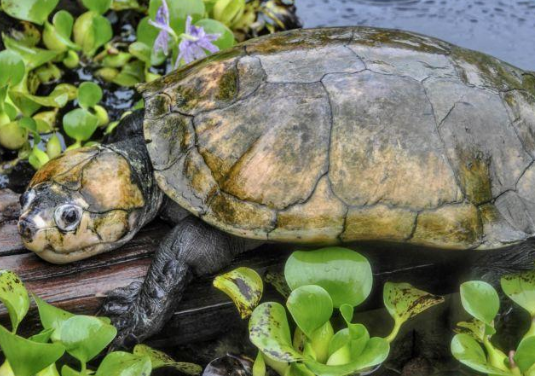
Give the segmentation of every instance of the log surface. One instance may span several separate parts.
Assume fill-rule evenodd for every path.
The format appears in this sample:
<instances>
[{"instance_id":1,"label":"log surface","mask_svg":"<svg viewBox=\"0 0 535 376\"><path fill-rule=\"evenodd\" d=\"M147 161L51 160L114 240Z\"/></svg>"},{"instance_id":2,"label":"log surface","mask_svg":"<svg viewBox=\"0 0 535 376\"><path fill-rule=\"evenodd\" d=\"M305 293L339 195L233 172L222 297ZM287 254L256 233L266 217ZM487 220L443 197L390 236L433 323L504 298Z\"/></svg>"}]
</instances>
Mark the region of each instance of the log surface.
<instances>
[{"instance_id":1,"label":"log surface","mask_svg":"<svg viewBox=\"0 0 535 376\"><path fill-rule=\"evenodd\" d=\"M120 249L68 265L55 265L45 262L23 247L16 228L18 213L18 196L9 192L0 192L0 269L12 270L20 276L29 290L52 304L72 312L82 314L95 314L101 304L103 295L109 290L142 280L150 264L152 255L157 248L158 242L169 229L168 225L158 221L146 227L128 244ZM369 246L363 253L371 260L375 277L373 295L361 309L375 308L381 305L381 292L383 284L386 280L409 282L438 294L444 294L455 290L458 286L459 275L458 268L464 256L459 252L422 252L415 250L397 250L384 246ZM233 303L221 292L212 287L213 275L196 279L188 288L178 309L164 331L150 342L156 346L173 346L215 338L241 322ZM281 271L286 258L295 247L288 245L266 245L238 257L228 270L240 266L252 267L262 275L268 270ZM35 333L35 327L38 323L36 310L33 305L21 329L22 333L26 331ZM7 311L0 306L0 324L8 325ZM268 288L265 298L282 300L273 289Z\"/></svg>"}]
</instances>

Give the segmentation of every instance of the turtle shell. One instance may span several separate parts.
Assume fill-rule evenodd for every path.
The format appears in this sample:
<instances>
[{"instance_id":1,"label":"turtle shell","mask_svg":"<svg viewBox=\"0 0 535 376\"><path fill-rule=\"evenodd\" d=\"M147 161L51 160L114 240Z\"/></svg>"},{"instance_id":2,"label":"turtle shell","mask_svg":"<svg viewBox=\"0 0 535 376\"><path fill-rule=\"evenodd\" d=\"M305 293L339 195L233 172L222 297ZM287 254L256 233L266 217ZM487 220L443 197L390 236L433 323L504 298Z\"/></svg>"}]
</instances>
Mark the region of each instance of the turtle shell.
<instances>
[{"instance_id":1,"label":"turtle shell","mask_svg":"<svg viewBox=\"0 0 535 376\"><path fill-rule=\"evenodd\" d=\"M144 134L159 186L170 198L211 225L238 236L284 242L329 243L360 241L404 242L449 249L494 248L525 240L535 232L535 164L535 77L496 58L413 33L371 28L333 28L290 31L255 39L182 68L142 88L146 103Z\"/></svg>"}]
</instances>

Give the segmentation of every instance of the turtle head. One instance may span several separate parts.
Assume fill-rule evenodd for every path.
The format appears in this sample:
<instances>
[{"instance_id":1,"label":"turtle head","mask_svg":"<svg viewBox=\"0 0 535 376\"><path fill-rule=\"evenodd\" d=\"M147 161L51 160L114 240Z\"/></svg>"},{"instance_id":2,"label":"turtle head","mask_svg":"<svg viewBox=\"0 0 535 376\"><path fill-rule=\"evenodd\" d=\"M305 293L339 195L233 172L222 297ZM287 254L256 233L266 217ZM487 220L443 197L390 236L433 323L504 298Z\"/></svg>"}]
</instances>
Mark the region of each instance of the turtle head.
<instances>
[{"instance_id":1,"label":"turtle head","mask_svg":"<svg viewBox=\"0 0 535 376\"><path fill-rule=\"evenodd\" d=\"M107 147L98 146L69 151L58 158L51 160L36 173L27 190L21 197L21 215L19 221L19 229L24 245L44 259L54 263L66 263L82 259L119 247L131 238L143 224L141 219L144 215L145 199L139 178L127 159L121 154Z\"/></svg>"}]
</instances>

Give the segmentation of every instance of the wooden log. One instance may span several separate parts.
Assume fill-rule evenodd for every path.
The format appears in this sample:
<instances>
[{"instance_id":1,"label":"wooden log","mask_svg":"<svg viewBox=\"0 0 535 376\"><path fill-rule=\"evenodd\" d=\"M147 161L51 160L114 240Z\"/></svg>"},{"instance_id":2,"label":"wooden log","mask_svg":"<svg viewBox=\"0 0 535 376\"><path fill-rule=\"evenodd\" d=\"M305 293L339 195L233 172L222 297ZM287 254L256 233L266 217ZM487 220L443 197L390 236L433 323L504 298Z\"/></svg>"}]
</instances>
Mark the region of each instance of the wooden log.
<instances>
[{"instance_id":1,"label":"wooden log","mask_svg":"<svg viewBox=\"0 0 535 376\"><path fill-rule=\"evenodd\" d=\"M4 210L0 222L0 269L10 269L20 276L29 290L54 305L72 312L82 314L95 314L99 307L106 292L133 282L142 280L150 264L152 255L156 249L159 241L170 228L165 223L158 221L146 227L128 244L120 249L68 265L55 265L45 262L23 247L16 229L16 219L18 215L17 196L8 192L0 192L0 210ZM416 249L401 250L392 245L371 245L363 247L354 245L371 260L375 277L374 288L371 298L361 308L365 310L382 306L381 292L384 281L388 280L409 282L435 293L444 294L457 289L460 276L459 266L465 256L463 252L423 251ZM224 294L212 287L213 275L196 279L187 289L182 302L163 332L150 341L157 346L172 346L214 338L241 321L232 303ZM294 246L268 244L238 257L229 270L238 266L252 267L262 275L268 270L281 271L284 263ZM36 310L34 306L21 327L21 333L35 332L38 321ZM7 325L8 319L6 310L0 306L0 324ZM267 289L266 299L282 299L273 289Z\"/></svg>"}]
</instances>

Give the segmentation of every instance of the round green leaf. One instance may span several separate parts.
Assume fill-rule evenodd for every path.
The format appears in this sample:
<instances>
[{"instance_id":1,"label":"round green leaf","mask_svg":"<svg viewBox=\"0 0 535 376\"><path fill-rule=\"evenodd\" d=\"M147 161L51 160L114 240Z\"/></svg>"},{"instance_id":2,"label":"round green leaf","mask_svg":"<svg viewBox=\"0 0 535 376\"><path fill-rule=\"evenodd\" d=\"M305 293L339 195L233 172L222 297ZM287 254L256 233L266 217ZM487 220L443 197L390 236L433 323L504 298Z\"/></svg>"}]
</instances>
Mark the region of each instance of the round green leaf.
<instances>
[{"instance_id":1,"label":"round green leaf","mask_svg":"<svg viewBox=\"0 0 535 376\"><path fill-rule=\"evenodd\" d=\"M106 356L100 365L96 373L96 376L143 376L150 375L152 369L151 365L151 361L148 356L143 356L122 352L112 352Z\"/></svg>"},{"instance_id":2,"label":"round green leaf","mask_svg":"<svg viewBox=\"0 0 535 376\"><path fill-rule=\"evenodd\" d=\"M262 280L258 273L252 269L243 267L240 267L228 273L218 276L214 280L213 285L231 298L235 304L242 318L246 318L250 316L260 301L263 291L263 285Z\"/></svg>"},{"instance_id":3,"label":"round green leaf","mask_svg":"<svg viewBox=\"0 0 535 376\"><path fill-rule=\"evenodd\" d=\"M202 367L196 364L183 362L176 362L170 357L166 354L160 351L153 349L148 346L141 344L137 344L134 349L133 354L141 356L147 356L151 360L152 370L157 369L164 367L170 367L175 369L179 371L184 374L194 376L202 374Z\"/></svg>"},{"instance_id":4,"label":"round green leaf","mask_svg":"<svg viewBox=\"0 0 535 376\"><path fill-rule=\"evenodd\" d=\"M531 336L533 337L524 338L519 345L516 352L514 356L514 360L521 372L525 372L529 370L535 363L535 336Z\"/></svg>"},{"instance_id":5,"label":"round green leaf","mask_svg":"<svg viewBox=\"0 0 535 376\"><path fill-rule=\"evenodd\" d=\"M65 350L63 346L59 344L48 344L35 342L15 335L11 333L0 325L0 347L11 366L16 376L32 376L54 363L64 354Z\"/></svg>"},{"instance_id":6,"label":"round green leaf","mask_svg":"<svg viewBox=\"0 0 535 376\"><path fill-rule=\"evenodd\" d=\"M389 313L394 319L400 323L402 323L433 306L444 302L444 298L426 292L415 288L407 283L395 283L387 282L384 287L383 295L384 303Z\"/></svg>"},{"instance_id":7,"label":"round green leaf","mask_svg":"<svg viewBox=\"0 0 535 376\"><path fill-rule=\"evenodd\" d=\"M24 285L18 276L13 272L5 270L0 270L0 300L7 308L14 333L18 327L18 326L28 312L30 302L28 293Z\"/></svg>"},{"instance_id":8,"label":"round green leaf","mask_svg":"<svg viewBox=\"0 0 535 376\"><path fill-rule=\"evenodd\" d=\"M95 106L102 98L103 93L101 88L96 84L92 82L83 82L78 89L78 100L81 107L88 109Z\"/></svg>"},{"instance_id":9,"label":"round green leaf","mask_svg":"<svg viewBox=\"0 0 535 376\"><path fill-rule=\"evenodd\" d=\"M111 7L113 0L82 0L83 5L88 9L95 12L102 14L104 13Z\"/></svg>"},{"instance_id":10,"label":"round green leaf","mask_svg":"<svg viewBox=\"0 0 535 376\"><path fill-rule=\"evenodd\" d=\"M87 362L91 360L110 344L117 334L117 331L114 326L105 323L98 318L89 316L74 316L63 323L60 335L60 340L64 345L68 353L82 362Z\"/></svg>"},{"instance_id":11,"label":"round green leaf","mask_svg":"<svg viewBox=\"0 0 535 376\"><path fill-rule=\"evenodd\" d=\"M292 291L287 301L287 307L294 320L300 329L310 338L314 332L328 322L332 315L333 311L333 302L328 292L320 286L302 286Z\"/></svg>"},{"instance_id":12,"label":"round green leaf","mask_svg":"<svg viewBox=\"0 0 535 376\"><path fill-rule=\"evenodd\" d=\"M529 312L532 317L535 317L535 271L528 271L520 273L501 277L501 286L505 294L517 304Z\"/></svg>"},{"instance_id":13,"label":"round green leaf","mask_svg":"<svg viewBox=\"0 0 535 376\"><path fill-rule=\"evenodd\" d=\"M83 53L87 56L93 56L99 48L111 40L113 33L111 25L108 19L95 12L90 11L83 14L79 17L76 20L73 28L74 40L77 45L81 46Z\"/></svg>"},{"instance_id":14,"label":"round green leaf","mask_svg":"<svg viewBox=\"0 0 535 376\"><path fill-rule=\"evenodd\" d=\"M8 50L0 51L0 86L14 86L21 82L24 77L25 73L25 65L22 58L17 53Z\"/></svg>"},{"instance_id":15,"label":"round green leaf","mask_svg":"<svg viewBox=\"0 0 535 376\"><path fill-rule=\"evenodd\" d=\"M78 141L85 141L89 139L94 133L98 126L98 118L86 110L82 109L76 109L66 114L63 118L63 126L66 133L72 138Z\"/></svg>"},{"instance_id":16,"label":"round green leaf","mask_svg":"<svg viewBox=\"0 0 535 376\"><path fill-rule=\"evenodd\" d=\"M213 34L220 34L217 40L212 43L222 50L232 47L236 43L235 38L233 32L226 26L220 22L212 19L203 19L196 22L195 25L198 26L203 27L206 33Z\"/></svg>"},{"instance_id":17,"label":"round green leaf","mask_svg":"<svg viewBox=\"0 0 535 376\"><path fill-rule=\"evenodd\" d=\"M505 376L511 374L500 370L488 364L486 356L480 344L468 334L458 334L454 336L451 345L451 350L453 355L458 361L474 370L487 374L496 375L501 375Z\"/></svg>"},{"instance_id":18,"label":"round green leaf","mask_svg":"<svg viewBox=\"0 0 535 376\"><path fill-rule=\"evenodd\" d=\"M460 289L461 301L464 308L470 315L488 325L491 325L499 310L499 297L495 289L488 283L481 281L470 281L462 284Z\"/></svg>"},{"instance_id":19,"label":"round green leaf","mask_svg":"<svg viewBox=\"0 0 535 376\"><path fill-rule=\"evenodd\" d=\"M316 376L343 376L357 373L368 369L374 366L381 364L388 356L390 348L388 342L382 338L373 337L369 340L361 354L354 360L344 365L330 365L322 364L314 360L308 359L304 359L304 363Z\"/></svg>"},{"instance_id":20,"label":"round green leaf","mask_svg":"<svg viewBox=\"0 0 535 376\"><path fill-rule=\"evenodd\" d=\"M250 339L253 344L268 357L274 360L284 362L293 362L301 360L302 356L293 348L290 334L290 330L285 310L281 304L273 302L260 304L254 311L249 322L249 329Z\"/></svg>"},{"instance_id":21,"label":"round green leaf","mask_svg":"<svg viewBox=\"0 0 535 376\"><path fill-rule=\"evenodd\" d=\"M50 14L58 4L59 0L3 0L1 5L3 10L12 17L22 20L28 21L42 25L48 18Z\"/></svg>"},{"instance_id":22,"label":"round green leaf","mask_svg":"<svg viewBox=\"0 0 535 376\"><path fill-rule=\"evenodd\" d=\"M370 265L366 258L354 251L339 247L329 247L314 251L297 251L292 254L285 265L285 277L291 289L294 290L301 286L310 285L317 285L322 287L328 292L332 299L334 307L338 308L343 304L348 304L354 307L362 303L368 296L371 290L373 278Z\"/></svg>"}]
</instances>

